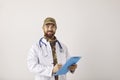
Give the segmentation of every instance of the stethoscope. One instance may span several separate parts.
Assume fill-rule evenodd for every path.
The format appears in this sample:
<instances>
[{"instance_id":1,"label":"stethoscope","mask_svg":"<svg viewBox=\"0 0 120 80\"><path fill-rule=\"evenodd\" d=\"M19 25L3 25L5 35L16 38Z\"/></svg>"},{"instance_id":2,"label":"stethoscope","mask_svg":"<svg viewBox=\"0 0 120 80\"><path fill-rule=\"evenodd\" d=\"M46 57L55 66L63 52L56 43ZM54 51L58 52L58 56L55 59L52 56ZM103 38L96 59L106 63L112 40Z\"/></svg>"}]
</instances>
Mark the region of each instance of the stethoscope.
<instances>
[{"instance_id":1,"label":"stethoscope","mask_svg":"<svg viewBox=\"0 0 120 80\"><path fill-rule=\"evenodd\" d=\"M47 44L41 40L45 37L42 37L39 41L39 46L42 47L42 44L46 46L47 48ZM60 52L63 52L63 49L59 41L57 40L56 42L58 43L60 50L59 48Z\"/></svg>"}]
</instances>

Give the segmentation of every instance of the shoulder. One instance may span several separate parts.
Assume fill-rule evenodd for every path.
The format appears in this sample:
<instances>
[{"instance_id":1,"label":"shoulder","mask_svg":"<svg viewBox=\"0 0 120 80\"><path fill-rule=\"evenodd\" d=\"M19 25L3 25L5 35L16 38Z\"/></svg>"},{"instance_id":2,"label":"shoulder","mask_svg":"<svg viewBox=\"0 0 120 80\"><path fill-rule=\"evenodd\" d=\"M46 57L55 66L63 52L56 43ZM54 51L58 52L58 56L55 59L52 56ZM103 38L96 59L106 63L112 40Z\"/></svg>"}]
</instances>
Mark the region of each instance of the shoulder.
<instances>
[{"instance_id":1,"label":"shoulder","mask_svg":"<svg viewBox=\"0 0 120 80\"><path fill-rule=\"evenodd\" d=\"M38 49L39 47L39 40L33 43L31 48L34 49Z\"/></svg>"},{"instance_id":2,"label":"shoulder","mask_svg":"<svg viewBox=\"0 0 120 80\"><path fill-rule=\"evenodd\" d=\"M37 41L35 42L34 42L28 51L28 54L31 55L36 55L37 51L38 53L39 47L39 42Z\"/></svg>"}]
</instances>

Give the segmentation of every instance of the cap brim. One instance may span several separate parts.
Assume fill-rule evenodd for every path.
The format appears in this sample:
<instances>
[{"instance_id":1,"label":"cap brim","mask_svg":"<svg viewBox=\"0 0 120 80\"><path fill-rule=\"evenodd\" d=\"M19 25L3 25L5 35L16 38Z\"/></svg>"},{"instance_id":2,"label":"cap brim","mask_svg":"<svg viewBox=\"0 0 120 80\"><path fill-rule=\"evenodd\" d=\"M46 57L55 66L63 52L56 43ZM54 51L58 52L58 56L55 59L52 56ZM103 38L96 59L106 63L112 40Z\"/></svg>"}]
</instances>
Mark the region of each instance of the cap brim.
<instances>
[{"instance_id":1,"label":"cap brim","mask_svg":"<svg viewBox=\"0 0 120 80\"><path fill-rule=\"evenodd\" d=\"M44 24L56 24L53 22L47 22Z\"/></svg>"}]
</instances>

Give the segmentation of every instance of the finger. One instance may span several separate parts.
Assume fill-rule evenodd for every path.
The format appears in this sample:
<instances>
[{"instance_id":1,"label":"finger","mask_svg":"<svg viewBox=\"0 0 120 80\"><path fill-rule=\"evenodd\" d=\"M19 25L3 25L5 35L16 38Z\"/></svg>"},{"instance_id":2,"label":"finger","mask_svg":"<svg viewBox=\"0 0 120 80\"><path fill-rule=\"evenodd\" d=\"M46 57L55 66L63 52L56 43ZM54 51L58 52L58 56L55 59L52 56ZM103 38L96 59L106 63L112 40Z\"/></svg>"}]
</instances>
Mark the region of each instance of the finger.
<instances>
[{"instance_id":1,"label":"finger","mask_svg":"<svg viewBox=\"0 0 120 80\"><path fill-rule=\"evenodd\" d=\"M62 65L63 64L58 64L58 67L61 67Z\"/></svg>"},{"instance_id":2,"label":"finger","mask_svg":"<svg viewBox=\"0 0 120 80\"><path fill-rule=\"evenodd\" d=\"M77 68L77 64L74 64L70 66L73 66L71 67Z\"/></svg>"}]
</instances>

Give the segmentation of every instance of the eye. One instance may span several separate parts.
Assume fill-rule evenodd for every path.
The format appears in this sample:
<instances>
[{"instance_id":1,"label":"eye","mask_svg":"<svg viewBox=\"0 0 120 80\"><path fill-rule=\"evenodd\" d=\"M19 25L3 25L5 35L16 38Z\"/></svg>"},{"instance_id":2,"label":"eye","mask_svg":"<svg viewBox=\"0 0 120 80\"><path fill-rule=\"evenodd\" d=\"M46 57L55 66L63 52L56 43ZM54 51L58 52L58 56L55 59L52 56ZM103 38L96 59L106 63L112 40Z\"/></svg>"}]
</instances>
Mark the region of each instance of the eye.
<instances>
[{"instance_id":1,"label":"eye","mask_svg":"<svg viewBox=\"0 0 120 80\"><path fill-rule=\"evenodd\" d=\"M49 26L50 25L46 24L45 27L48 28Z\"/></svg>"},{"instance_id":2,"label":"eye","mask_svg":"<svg viewBox=\"0 0 120 80\"><path fill-rule=\"evenodd\" d=\"M49 26L49 24L46 24L46 26Z\"/></svg>"},{"instance_id":3,"label":"eye","mask_svg":"<svg viewBox=\"0 0 120 80\"><path fill-rule=\"evenodd\" d=\"M51 24L51 26L56 26L53 24Z\"/></svg>"}]
</instances>

